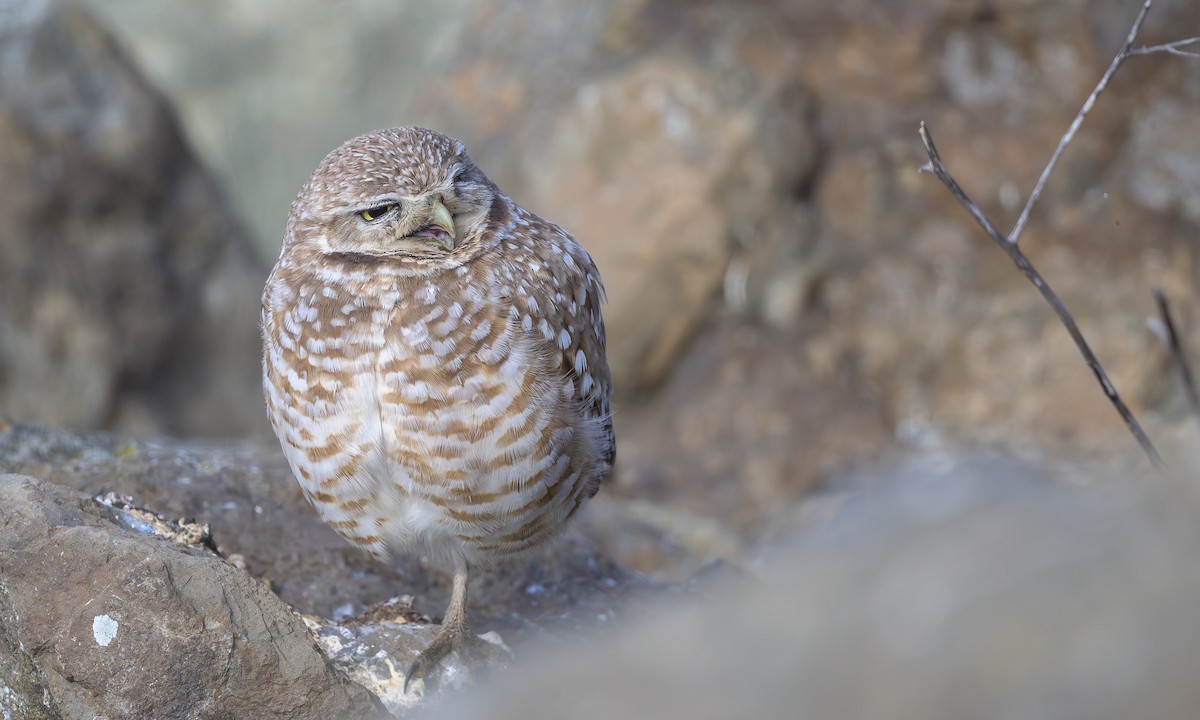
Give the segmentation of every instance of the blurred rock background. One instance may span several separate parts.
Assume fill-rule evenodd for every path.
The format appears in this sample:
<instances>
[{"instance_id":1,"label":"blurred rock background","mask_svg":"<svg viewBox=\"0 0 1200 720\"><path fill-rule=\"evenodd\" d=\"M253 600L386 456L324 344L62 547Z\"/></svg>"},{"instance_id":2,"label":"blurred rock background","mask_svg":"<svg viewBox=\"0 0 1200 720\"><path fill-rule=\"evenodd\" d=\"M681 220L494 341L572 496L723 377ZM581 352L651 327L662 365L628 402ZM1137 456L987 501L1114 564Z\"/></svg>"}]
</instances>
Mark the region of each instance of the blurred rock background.
<instances>
[{"instance_id":1,"label":"blurred rock background","mask_svg":"<svg viewBox=\"0 0 1200 720\"><path fill-rule=\"evenodd\" d=\"M1041 578L1038 549L1059 522L1122 547L1122 572L1161 583L1169 597L1194 597L1194 580L1145 559L1187 557L1194 539L1176 513L1162 538L1152 533L1163 495L1127 501L1091 488L1092 471L1042 471L1081 459L1118 468L1118 485L1145 462L1050 309L935 179L916 170L925 160L915 129L927 120L952 173L1004 230L1010 227L1058 139L1123 40L1140 4L1134 0L913 0L745 0L534 0L181 2L0 0L0 419L0 468L94 493L113 489L214 525L214 536L295 607L327 617L355 613L406 586L422 607L438 607L439 579L418 585L419 568L375 566L316 525L283 468L260 406L258 300L293 194L327 151L357 132L400 124L426 124L460 137L486 172L524 206L571 229L593 254L604 276L620 450L618 474L577 525L588 543L517 569L489 576L487 623L515 622L537 612L590 614L609 603L596 578L641 586L620 567L667 579L691 578L715 559L754 566L758 543L793 545L794 528L847 527L835 549L787 551L827 585L788 574L782 591L742 605L724 594L694 622L719 625L725 606L750 616L779 599L847 610L830 632L794 623L796 646L830 648L896 588L870 588L893 556L907 568L978 539L961 557L994 557L1028 526L1034 534L1010 562ZM1200 62L1158 54L1130 59L1115 77L1053 175L1021 243L1070 308L1123 396L1170 458L1195 445L1178 380L1163 346L1147 326L1155 285L1167 290L1185 338L1200 352L1196 241L1200 234ZM999 641L1025 617L1045 618L1054 651L1082 642L1081 656L1120 660L1120 642L1105 640L1105 616L1073 612L1080 599L1052 583L1028 585L970 631ZM113 534L79 498L9 480L14 527L36 538L60 519ZM919 482L943 470L978 491L981 480L1052 477L998 498L981 489L944 532L927 518L956 485ZM1190 0L1157 0L1138 41L1148 45L1200 34L1200 5ZM990 587L949 560L913 583L947 589L939 608L974 608L973 589ZM133 436L205 439L216 451L30 429L24 422ZM900 486L865 515L842 514L865 476ZM1028 648L996 653L998 688L1016 693ZM1066 567L1098 579L1107 557L1066 539ZM953 625L930 621L898 639L931 645L957 636ZM1136 596L1112 612L1119 641L1151 602ZM1134 671L1105 661L1077 671L1097 688ZM994 474L970 464L981 446L1004 446L1013 456ZM863 638L853 651L888 664L891 651ZM1116 537L1108 517L1136 508ZM819 649L795 662L816 668L829 654ZM991 506L1005 518L984 537ZM768 622L741 638L777 635ZM1044 503L1049 509L1024 526L1021 517ZM0 622L0 647L19 646ZM806 502L813 488L842 489ZM294 538L269 549L262 538ZM18 593L4 603L39 602Z\"/></svg>"},{"instance_id":2,"label":"blurred rock background","mask_svg":"<svg viewBox=\"0 0 1200 720\"><path fill-rule=\"evenodd\" d=\"M884 447L987 441L1081 457L1130 445L1122 427L1050 311L932 177L921 175L917 123L928 120L953 172L989 213L1009 227L1059 136L1128 30L1136 3L1078 0L1046 6L1021 2L824 3L788 0L735 3L646 0L409 3L357 2L70 3L32 0L0 4L0 381L0 409L18 420L133 433L271 441L258 398L257 298L293 194L326 151L358 131L405 123L434 126L462 138L482 167L521 203L572 230L593 253L609 288L608 322L622 456L614 492L663 504L750 536L823 477L876 456ZM1071 308L1121 392L1152 430L1179 421L1183 407L1162 346L1145 325L1155 284L1167 288L1188 336L1197 326L1195 238L1200 216L1200 78L1195 62L1161 55L1133 59L1119 72L1052 179L1022 243ZM1200 7L1185 0L1159 0L1140 39L1153 44L1200 25Z\"/></svg>"},{"instance_id":3,"label":"blurred rock background","mask_svg":"<svg viewBox=\"0 0 1200 720\"><path fill-rule=\"evenodd\" d=\"M594 254L609 287L608 321L622 455L615 492L663 503L751 534L815 483L894 444L920 445L988 441L1079 457L1130 446L1123 429L1050 310L932 177L921 175L917 123L928 120L953 172L992 217L1009 227L1059 137L1127 32L1137 3L1083 0L1045 5L1021 2L825 3L785 0L734 3L651 0L407 3L381 2L147 3L107 0L86 7L37 1L6 4L0 115L14 140L4 143L4 303L0 312L0 407L18 419L149 434L270 439L257 398L256 300L293 194L323 154L349 135L407 122L440 128L463 139L481 166L522 204L572 230ZM1070 307L1125 398L1152 430L1179 420L1183 407L1162 346L1146 327L1153 285L1166 287L1188 336L1196 335L1195 240L1200 218L1200 78L1195 62L1161 55L1133 59L1120 71L1055 173L1022 243ZM1200 7L1185 0L1159 0L1140 38L1147 44L1179 38L1179 29L1200 27Z\"/></svg>"}]
</instances>

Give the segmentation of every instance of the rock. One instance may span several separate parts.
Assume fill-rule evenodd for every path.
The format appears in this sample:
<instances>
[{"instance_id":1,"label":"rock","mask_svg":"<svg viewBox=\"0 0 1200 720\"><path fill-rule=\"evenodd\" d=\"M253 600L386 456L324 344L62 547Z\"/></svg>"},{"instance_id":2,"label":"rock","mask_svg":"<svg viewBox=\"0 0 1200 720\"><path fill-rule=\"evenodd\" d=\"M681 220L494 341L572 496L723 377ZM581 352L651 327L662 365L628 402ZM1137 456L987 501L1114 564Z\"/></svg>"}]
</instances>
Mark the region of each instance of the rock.
<instances>
[{"instance_id":1,"label":"rock","mask_svg":"<svg viewBox=\"0 0 1200 720\"><path fill-rule=\"evenodd\" d=\"M335 609L347 603L361 603L360 608L387 599L398 592L397 578L349 546L322 523L300 495L281 456L264 456L248 450L133 441L109 435L85 435L21 425L10 425L0 432L0 469L29 475L74 488L93 496L116 492L172 518L195 518L209 525L213 541L224 556L239 555L249 574L266 579L284 600L304 613L333 617ZM355 615L354 608L342 616ZM407 592L422 594L415 587Z\"/></svg>"},{"instance_id":2,"label":"rock","mask_svg":"<svg viewBox=\"0 0 1200 720\"><path fill-rule=\"evenodd\" d=\"M203 4L168 5L127 0L81 0L114 31L153 84L169 95L197 152L221 178L263 257L277 257L290 204L300 187L327 152L355 134L408 122L395 106L458 51L456 40L478 0L441 0L435 4L358 0L351 4L333 4L319 0L271 0L250 4L237 0L212 0ZM315 42L323 51L311 51Z\"/></svg>"},{"instance_id":3,"label":"rock","mask_svg":"<svg viewBox=\"0 0 1200 720\"><path fill-rule=\"evenodd\" d=\"M505 667L503 660L512 656L512 651L494 630L479 637L496 644L495 658L483 661L473 660L473 666L466 666L457 653L451 653L442 663L436 674L412 681L406 690L405 674L415 658L435 637L436 629L428 624L428 618L420 618L423 622L395 622L389 621L325 623L305 618L323 651L335 667L376 696L388 711L396 717L407 717L419 708L431 707L468 688L475 687Z\"/></svg>"},{"instance_id":4,"label":"rock","mask_svg":"<svg viewBox=\"0 0 1200 720\"><path fill-rule=\"evenodd\" d=\"M93 496L115 492L171 518L189 518L208 525L213 544L225 556L238 555L250 574L268 581L281 598L301 612L335 620L352 618L372 606L402 593L417 596L420 611L433 615L443 610L450 584L439 572L427 573L416 558L398 557L389 566L375 561L337 536L319 518L304 499L281 454L192 443L134 440L108 435L81 435L61 430L0 422L0 471L25 474L77 489ZM472 611L503 628L535 627L524 622L530 615L543 615L543 621L566 633L574 626L588 625L619 594L646 585L600 554L587 539L570 535L517 561L499 564L489 572L472 573ZM531 586L543 588L538 593L527 592Z\"/></svg>"},{"instance_id":5,"label":"rock","mask_svg":"<svg viewBox=\"0 0 1200 720\"><path fill-rule=\"evenodd\" d=\"M822 480L846 466L870 460L893 441L882 402L863 388L862 372L850 361L837 362L818 356L805 333L729 320L717 323L695 339L662 390L661 400L644 410L632 409L621 418L623 432L637 441L623 448L616 493L677 511L686 510L751 540ZM739 560L722 552L705 555L692 553L704 559Z\"/></svg>"},{"instance_id":6,"label":"rock","mask_svg":"<svg viewBox=\"0 0 1200 720\"><path fill-rule=\"evenodd\" d=\"M242 399L255 394L257 355L256 305L266 266L255 256L216 183L191 152L166 101L148 85L111 38L89 14L71 2L36 0L0 9L0 184L6 189L0 198L0 402L7 412L27 420L83 427L120 427L145 432L266 433L261 411Z\"/></svg>"},{"instance_id":7,"label":"rock","mask_svg":"<svg viewBox=\"0 0 1200 720\"><path fill-rule=\"evenodd\" d=\"M889 458L877 471L846 480L812 501L799 526L766 557L756 573L762 581L727 584L704 597L662 607L602 642L547 652L441 713L437 718L690 718L887 718L932 720L969 717L1192 718L1200 693L1186 669L1200 663L1200 629L1193 620L1200 593L1200 533L1194 520L1200 498L1190 477L1137 477L990 452Z\"/></svg>"},{"instance_id":8,"label":"rock","mask_svg":"<svg viewBox=\"0 0 1200 720\"><path fill-rule=\"evenodd\" d=\"M334 717L343 714L365 717L375 712L372 695L339 675L316 647L302 621L267 587L210 552L149 534L123 529L116 509L68 489L22 476L4 475L0 479L0 611L4 618L4 686L13 694L0 702L15 710L35 708L46 717Z\"/></svg>"},{"instance_id":9,"label":"rock","mask_svg":"<svg viewBox=\"0 0 1200 720\"><path fill-rule=\"evenodd\" d=\"M197 576L195 591L219 594L220 584L260 588L254 592L282 600L310 618L292 615L286 627L301 628L306 621L335 667L375 692L390 710L403 711L437 694L418 683L407 696L401 692L403 673L436 629L429 621L445 608L450 579L422 567L419 558L397 558L390 566L376 562L335 535L308 506L280 455L193 444L137 441L102 435L86 435L0 422L0 472L17 472L80 490L103 501L83 503L124 528L155 529L167 536L216 548L228 563L206 554L226 574ZM622 569L596 549L596 543L574 532L516 560L473 571L470 589L473 629L494 633L519 656L528 642L555 643L610 631L630 598L654 592L658 586ZM58 563L48 549L25 560L51 573ZM461 686L467 674L456 664L441 684L445 687ZM394 597L401 593L411 596L399 610ZM123 575L112 580L113 587L136 579ZM36 697L32 688L21 697ZM0 628L0 649L6 637ZM0 658L2 672L9 659Z\"/></svg>"},{"instance_id":10,"label":"rock","mask_svg":"<svg viewBox=\"0 0 1200 720\"><path fill-rule=\"evenodd\" d=\"M1119 12L1100 2L1032 6L1027 3L914 3L901 13L871 1L872 13L846 4L835 8L815 3L782 3L804 51L803 72L828 136L812 197L825 270L800 323L809 329L801 352L829 360L822 371L848 364L861 373L860 391L881 399L885 414L901 441L1001 441L1084 456L1132 441L1051 310L934 177L915 172L925 159L915 133L920 121L927 121L947 165L965 189L1006 232L1067 126L1126 35L1136 7ZM1170 371L1164 349L1145 327L1144 318L1154 312L1151 289L1163 284L1183 309L1197 305L1193 252L1177 228L1190 226L1187 161L1163 161L1190 146L1179 119L1194 102L1181 57L1132 58L1118 73L1060 162L1021 239L1027 253L1062 297L1126 401L1154 432L1180 413L1168 385ZM1164 42L1200 19L1193 4L1156 5L1139 43ZM1186 309L1185 335L1196 335L1196 317Z\"/></svg>"},{"instance_id":11,"label":"rock","mask_svg":"<svg viewBox=\"0 0 1200 720\"><path fill-rule=\"evenodd\" d=\"M1153 210L1166 211L1177 207L1179 213L1193 223L1200 223L1200 145L1194 125L1194 119L1200 111L1200 98L1193 97L1188 99L1162 98L1145 108L1133 122L1133 136L1127 148L1129 155L1124 164L1127 169L1126 192L1138 203Z\"/></svg>"}]
</instances>

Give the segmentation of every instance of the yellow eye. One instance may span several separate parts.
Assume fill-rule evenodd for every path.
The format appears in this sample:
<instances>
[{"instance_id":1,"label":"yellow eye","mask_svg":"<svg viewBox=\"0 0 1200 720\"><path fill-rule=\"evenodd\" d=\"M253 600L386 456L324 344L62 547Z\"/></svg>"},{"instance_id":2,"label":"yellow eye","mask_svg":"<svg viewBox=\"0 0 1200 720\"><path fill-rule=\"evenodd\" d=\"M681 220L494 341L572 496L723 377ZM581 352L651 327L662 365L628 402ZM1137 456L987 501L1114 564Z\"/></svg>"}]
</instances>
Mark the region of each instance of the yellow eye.
<instances>
[{"instance_id":1,"label":"yellow eye","mask_svg":"<svg viewBox=\"0 0 1200 720\"><path fill-rule=\"evenodd\" d=\"M397 206L393 203L370 208L365 210L360 213L360 217L367 221L373 221L377 220L389 212Z\"/></svg>"}]
</instances>

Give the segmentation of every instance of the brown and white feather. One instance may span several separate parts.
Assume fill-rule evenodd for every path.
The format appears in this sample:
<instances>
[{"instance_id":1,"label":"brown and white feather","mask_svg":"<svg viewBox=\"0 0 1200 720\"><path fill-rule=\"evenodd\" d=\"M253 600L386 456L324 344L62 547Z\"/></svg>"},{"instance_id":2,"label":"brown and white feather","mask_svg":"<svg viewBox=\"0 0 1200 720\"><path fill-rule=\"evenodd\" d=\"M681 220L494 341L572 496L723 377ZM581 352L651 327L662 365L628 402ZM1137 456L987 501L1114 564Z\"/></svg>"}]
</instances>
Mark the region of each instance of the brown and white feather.
<instances>
[{"instance_id":1,"label":"brown and white feather","mask_svg":"<svg viewBox=\"0 0 1200 720\"><path fill-rule=\"evenodd\" d=\"M615 452L609 400L611 390L601 309L604 293L599 273L585 250L564 230L515 205L476 168L457 141L429 130L398 128L356 138L329 155L302 190L292 208L281 255L263 295L264 387L269 416L297 480L318 512L342 536L380 558L392 552L419 552L445 559L479 562L519 552L548 539L565 525L610 471ZM437 194L464 225L463 236L452 251L397 252L355 223L355 212L382 197L399 197L398 228L429 194Z\"/></svg>"}]
</instances>

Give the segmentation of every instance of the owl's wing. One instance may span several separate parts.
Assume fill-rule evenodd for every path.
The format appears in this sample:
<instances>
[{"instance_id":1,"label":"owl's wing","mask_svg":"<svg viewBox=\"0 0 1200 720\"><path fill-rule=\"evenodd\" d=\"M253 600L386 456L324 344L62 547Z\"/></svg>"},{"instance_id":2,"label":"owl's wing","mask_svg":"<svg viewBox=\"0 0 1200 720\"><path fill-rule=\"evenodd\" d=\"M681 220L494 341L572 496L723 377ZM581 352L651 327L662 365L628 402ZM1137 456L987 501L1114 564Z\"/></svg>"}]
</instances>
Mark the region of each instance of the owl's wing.
<instances>
[{"instance_id":1,"label":"owl's wing","mask_svg":"<svg viewBox=\"0 0 1200 720\"><path fill-rule=\"evenodd\" d=\"M601 306L605 299L605 292L599 272L586 250L568 233L558 226L529 214L527 218L529 235L535 240L536 256L525 260L522 270L531 276L527 285L532 307L523 308L538 321L532 331L542 333L559 350L560 368L569 389L585 416L599 420L604 430L603 455L610 469L615 459L616 447L610 407L611 379L606 357L606 338Z\"/></svg>"}]
</instances>

